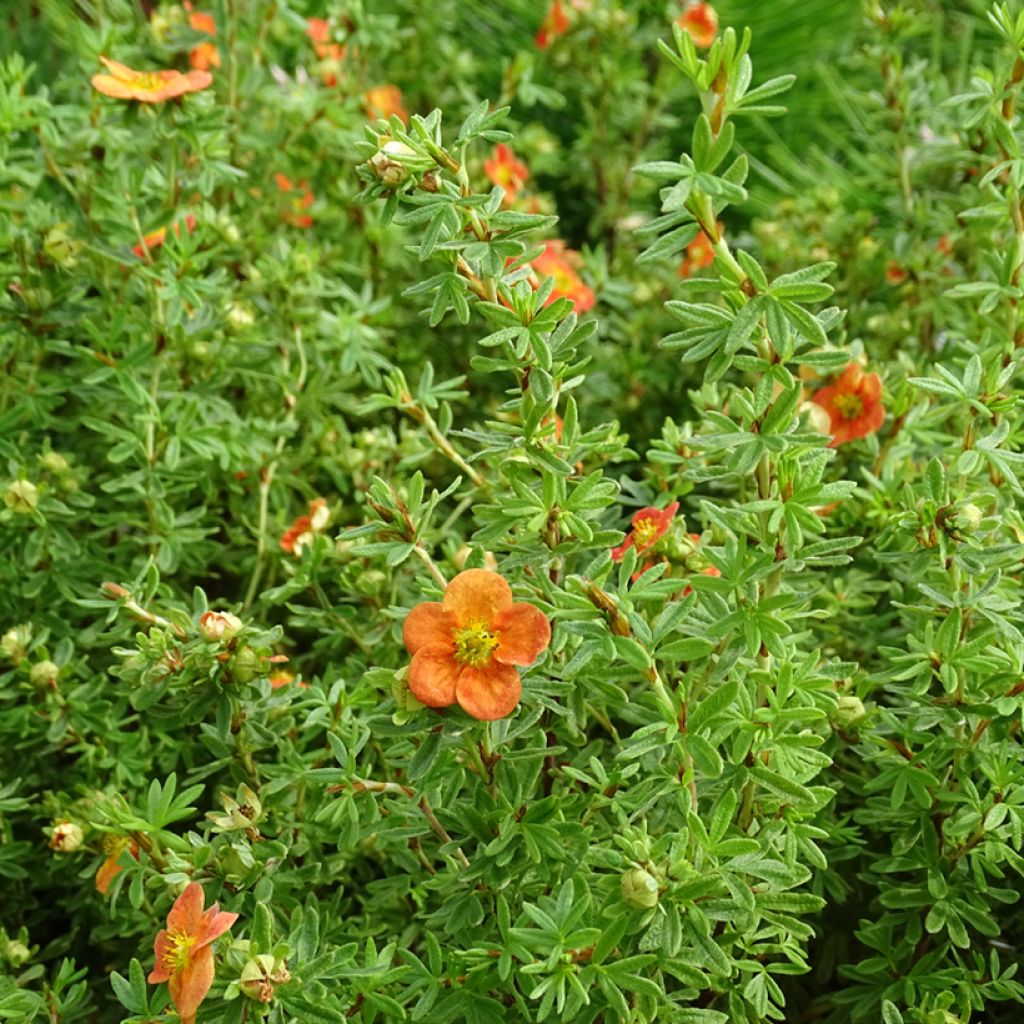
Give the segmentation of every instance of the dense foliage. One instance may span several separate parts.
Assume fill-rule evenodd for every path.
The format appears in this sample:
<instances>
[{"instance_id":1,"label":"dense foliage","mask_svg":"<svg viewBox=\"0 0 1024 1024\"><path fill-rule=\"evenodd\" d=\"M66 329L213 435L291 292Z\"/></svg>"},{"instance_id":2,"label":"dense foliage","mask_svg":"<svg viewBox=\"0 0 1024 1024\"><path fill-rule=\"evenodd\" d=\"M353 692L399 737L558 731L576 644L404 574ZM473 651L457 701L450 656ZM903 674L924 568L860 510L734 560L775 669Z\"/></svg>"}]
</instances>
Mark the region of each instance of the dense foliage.
<instances>
[{"instance_id":1,"label":"dense foliage","mask_svg":"<svg viewBox=\"0 0 1024 1024\"><path fill-rule=\"evenodd\" d=\"M507 1022L749 1024L766 1020L935 1024L1019 1021L1024 821L1022 571L1024 280L1024 15L1019 4L920 0L681 3L677 0L392 0L0 1L0 1022Z\"/></svg>"}]
</instances>

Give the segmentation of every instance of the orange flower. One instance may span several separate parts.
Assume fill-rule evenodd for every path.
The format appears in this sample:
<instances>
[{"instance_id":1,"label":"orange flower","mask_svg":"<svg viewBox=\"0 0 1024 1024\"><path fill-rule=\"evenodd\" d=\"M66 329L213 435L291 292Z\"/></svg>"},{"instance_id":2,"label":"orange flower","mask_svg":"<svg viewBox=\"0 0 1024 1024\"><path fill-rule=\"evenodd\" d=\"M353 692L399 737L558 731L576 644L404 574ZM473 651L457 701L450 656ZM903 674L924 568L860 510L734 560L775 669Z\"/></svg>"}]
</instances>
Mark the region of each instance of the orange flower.
<instances>
[{"instance_id":1,"label":"orange flower","mask_svg":"<svg viewBox=\"0 0 1024 1024\"><path fill-rule=\"evenodd\" d=\"M276 669L269 675L269 681L272 689L279 689L294 683L296 679L295 675L286 669ZM304 682L300 681L295 684L300 688L308 688L308 684Z\"/></svg>"},{"instance_id":2,"label":"orange flower","mask_svg":"<svg viewBox=\"0 0 1024 1024\"><path fill-rule=\"evenodd\" d=\"M521 696L521 680L515 666L529 666L550 645L551 627L541 611L528 603L513 603L512 588L500 574L484 569L468 569L456 575L448 586L442 602L423 602L411 610L403 626L403 641L412 658L408 680L413 697L429 707L445 707L457 702L470 716L486 721L499 719L512 713Z\"/></svg>"},{"instance_id":3,"label":"orange flower","mask_svg":"<svg viewBox=\"0 0 1024 1024\"><path fill-rule=\"evenodd\" d=\"M306 26L307 35L313 44L313 48L319 59L325 63L325 67L322 72L322 81L329 86L335 86L338 80L337 72L348 48L332 41L330 25L326 20L318 18L308 18Z\"/></svg>"},{"instance_id":4,"label":"orange flower","mask_svg":"<svg viewBox=\"0 0 1024 1024\"><path fill-rule=\"evenodd\" d=\"M221 912L217 903L204 912L204 892L199 882L191 882L175 901L167 917L167 927L159 932L154 942L155 966L148 978L150 983L167 982L172 1002L183 1024L194 1024L197 1010L211 987L214 976L214 963L212 943L232 926L239 916L235 913Z\"/></svg>"},{"instance_id":5,"label":"orange flower","mask_svg":"<svg viewBox=\"0 0 1024 1024\"><path fill-rule=\"evenodd\" d=\"M163 245L166 239L167 228L163 227L144 236L145 250L141 242L132 248L132 252L140 259L144 259L146 250L151 251ZM197 222L195 215L189 214L183 219L190 234L195 229ZM180 235L180 222L173 224L173 230L176 237Z\"/></svg>"},{"instance_id":6,"label":"orange flower","mask_svg":"<svg viewBox=\"0 0 1024 1024\"><path fill-rule=\"evenodd\" d=\"M579 257L576 252L566 247L563 242L556 240L546 242L544 252L532 261L532 267L538 275L555 278L555 287L543 305L550 305L559 298L564 297L570 299L574 304L576 313L582 314L592 308L596 302L595 294L580 278L575 268L579 263Z\"/></svg>"},{"instance_id":7,"label":"orange flower","mask_svg":"<svg viewBox=\"0 0 1024 1024\"><path fill-rule=\"evenodd\" d=\"M711 46L716 36L718 28L718 17L716 12L710 4L702 2L697 2L690 4L676 22L691 38L696 46L702 48L707 48Z\"/></svg>"},{"instance_id":8,"label":"orange flower","mask_svg":"<svg viewBox=\"0 0 1024 1024\"><path fill-rule=\"evenodd\" d=\"M220 67L221 63L219 52L214 44L209 41L203 41L190 51L189 58L191 66L195 69L208 70L212 67ZM189 0L183 0L182 6L188 14L189 25L193 30L213 37L217 36L216 25L213 15L207 12L195 11Z\"/></svg>"},{"instance_id":9,"label":"orange flower","mask_svg":"<svg viewBox=\"0 0 1024 1024\"><path fill-rule=\"evenodd\" d=\"M290 198L290 209L282 212L281 218L284 222L296 227L305 228L311 227L313 223L313 216L302 212L314 203L314 197L306 180L295 183L282 173L275 173L274 179L279 191L287 193L293 192L300 193Z\"/></svg>"},{"instance_id":10,"label":"orange flower","mask_svg":"<svg viewBox=\"0 0 1024 1024\"><path fill-rule=\"evenodd\" d=\"M484 171L492 184L500 186L504 191L503 205L507 206L511 205L529 177L529 171L526 165L515 158L513 151L505 143L500 143L495 148L491 158L484 161Z\"/></svg>"},{"instance_id":11,"label":"orange flower","mask_svg":"<svg viewBox=\"0 0 1024 1024\"><path fill-rule=\"evenodd\" d=\"M385 84L370 89L363 94L363 98L367 115L374 119L387 119L396 114L403 123L408 123L409 115L404 107L401 90L393 84Z\"/></svg>"},{"instance_id":12,"label":"orange flower","mask_svg":"<svg viewBox=\"0 0 1024 1024\"><path fill-rule=\"evenodd\" d=\"M131 99L147 103L156 103L201 90L209 86L213 80L211 74L204 70L193 70L185 74L175 70L164 70L144 72L135 70L101 56L100 60L108 70L108 74L101 73L92 76L91 83L96 90L104 95L119 99Z\"/></svg>"},{"instance_id":13,"label":"orange flower","mask_svg":"<svg viewBox=\"0 0 1024 1024\"><path fill-rule=\"evenodd\" d=\"M678 500L663 509L648 506L636 512L631 519L632 529L621 545L613 549L611 553L613 561L620 563L629 548L634 547L639 555L643 555L650 551L669 529L679 506Z\"/></svg>"},{"instance_id":14,"label":"orange flower","mask_svg":"<svg viewBox=\"0 0 1024 1024\"><path fill-rule=\"evenodd\" d=\"M309 513L296 518L280 539L280 546L284 551L300 556L303 547L311 543L315 535L323 531L326 527L330 517L330 510L325 499L318 497L309 503Z\"/></svg>"},{"instance_id":15,"label":"orange flower","mask_svg":"<svg viewBox=\"0 0 1024 1024\"><path fill-rule=\"evenodd\" d=\"M563 8L562 0L552 0L551 5L535 37L536 45L540 48L547 48L555 38L565 33L569 27L569 19Z\"/></svg>"},{"instance_id":16,"label":"orange flower","mask_svg":"<svg viewBox=\"0 0 1024 1024\"><path fill-rule=\"evenodd\" d=\"M697 271L704 269L713 263L715 256L715 252L711 241L704 231L700 231L696 237L687 245L683 259L678 268L678 274L680 278L689 278Z\"/></svg>"},{"instance_id":17,"label":"orange flower","mask_svg":"<svg viewBox=\"0 0 1024 1024\"><path fill-rule=\"evenodd\" d=\"M859 364L850 362L834 383L818 390L811 400L825 410L830 415L832 439L828 447L834 447L877 431L884 422L885 412L882 402L882 387L880 377L873 373L864 373Z\"/></svg>"},{"instance_id":18,"label":"orange flower","mask_svg":"<svg viewBox=\"0 0 1024 1024\"><path fill-rule=\"evenodd\" d=\"M97 871L94 882L96 888L102 895L106 895L113 878L124 869L119 862L121 853L127 848L132 857L138 859L138 843L126 837L109 836L104 839L103 847L107 856Z\"/></svg>"}]
</instances>

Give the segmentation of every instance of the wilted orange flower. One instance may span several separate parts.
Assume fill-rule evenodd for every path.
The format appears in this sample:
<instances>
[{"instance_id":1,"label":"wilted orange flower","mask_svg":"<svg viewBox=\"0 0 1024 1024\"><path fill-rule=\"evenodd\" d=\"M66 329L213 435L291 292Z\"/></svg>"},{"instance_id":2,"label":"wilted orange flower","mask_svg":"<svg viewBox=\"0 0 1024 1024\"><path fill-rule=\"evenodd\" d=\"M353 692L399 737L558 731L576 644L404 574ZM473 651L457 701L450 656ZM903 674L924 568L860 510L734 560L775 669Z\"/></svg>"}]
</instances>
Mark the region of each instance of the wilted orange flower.
<instances>
[{"instance_id":1,"label":"wilted orange flower","mask_svg":"<svg viewBox=\"0 0 1024 1024\"><path fill-rule=\"evenodd\" d=\"M284 222L296 227L305 228L311 227L313 223L313 218L310 214L301 212L312 205L315 200L307 179L294 184L285 174L275 173L274 179L279 191L287 193L296 192L290 199L290 208L282 212L281 218Z\"/></svg>"},{"instance_id":2,"label":"wilted orange flower","mask_svg":"<svg viewBox=\"0 0 1024 1024\"><path fill-rule=\"evenodd\" d=\"M710 4L702 2L696 2L689 5L677 20L677 24L690 36L696 47L707 48L711 46L716 36L718 28L718 14Z\"/></svg>"},{"instance_id":3,"label":"wilted orange flower","mask_svg":"<svg viewBox=\"0 0 1024 1024\"><path fill-rule=\"evenodd\" d=\"M895 260L888 260L886 267L885 275L887 283L894 286L902 283L908 278L908 271Z\"/></svg>"},{"instance_id":4,"label":"wilted orange flower","mask_svg":"<svg viewBox=\"0 0 1024 1024\"><path fill-rule=\"evenodd\" d=\"M370 89L363 94L363 98L367 116L376 119L387 119L396 114L403 123L408 123L409 115L403 104L403 99L401 91L395 84L385 84Z\"/></svg>"},{"instance_id":5,"label":"wilted orange flower","mask_svg":"<svg viewBox=\"0 0 1024 1024\"><path fill-rule=\"evenodd\" d=\"M874 373L865 373L859 364L850 362L834 383L818 390L811 400L827 411L830 417L832 437L829 447L834 447L852 440L864 437L878 430L884 422L885 412L882 402L882 387L880 377Z\"/></svg>"},{"instance_id":6,"label":"wilted orange flower","mask_svg":"<svg viewBox=\"0 0 1024 1024\"><path fill-rule=\"evenodd\" d=\"M540 48L547 48L555 38L565 33L569 27L569 19L563 8L562 0L552 0L551 5L535 37L536 45Z\"/></svg>"},{"instance_id":7,"label":"wilted orange flower","mask_svg":"<svg viewBox=\"0 0 1024 1024\"><path fill-rule=\"evenodd\" d=\"M540 276L554 278L555 286L545 302L546 306L563 297L570 299L574 304L576 313L581 314L592 308L596 302L595 293L581 280L575 268L580 262L578 253L566 247L562 241L546 241L543 253L532 261L533 270Z\"/></svg>"},{"instance_id":8,"label":"wilted orange flower","mask_svg":"<svg viewBox=\"0 0 1024 1024\"><path fill-rule=\"evenodd\" d=\"M133 254L142 260L145 256L145 251L151 251L163 245L166 239L167 228L163 227L144 236L145 250L142 243L137 244L132 249ZM189 232L194 231L197 223L196 217L191 214L187 214L184 221ZM180 222L176 222L173 226L173 230L176 237L180 235Z\"/></svg>"},{"instance_id":9,"label":"wilted orange flower","mask_svg":"<svg viewBox=\"0 0 1024 1024\"><path fill-rule=\"evenodd\" d=\"M214 976L213 942L231 927L238 918L238 913L221 912L217 903L204 912L205 897L202 887L198 882L191 882L175 901L167 917L167 927L159 932L154 942L155 966L148 978L150 983L167 982L172 1002L183 1024L194 1024L197 1010L211 987Z\"/></svg>"},{"instance_id":10,"label":"wilted orange flower","mask_svg":"<svg viewBox=\"0 0 1024 1024\"><path fill-rule=\"evenodd\" d=\"M309 513L296 518L280 539L280 546L284 551L300 556L303 547L311 543L315 534L322 532L326 527L330 517L330 510L325 499L321 497L317 497L309 503Z\"/></svg>"},{"instance_id":11,"label":"wilted orange flower","mask_svg":"<svg viewBox=\"0 0 1024 1024\"><path fill-rule=\"evenodd\" d=\"M639 555L644 555L662 538L669 529L679 506L678 500L663 509L648 507L641 509L634 514L631 521L632 529L621 545L613 549L611 553L613 561L620 562L629 548L634 547Z\"/></svg>"},{"instance_id":12,"label":"wilted orange flower","mask_svg":"<svg viewBox=\"0 0 1024 1024\"><path fill-rule=\"evenodd\" d=\"M511 205L529 177L529 170L523 162L517 160L511 148L503 143L499 143L495 148L491 157L484 160L484 171L491 182L504 190L503 205Z\"/></svg>"},{"instance_id":13,"label":"wilted orange flower","mask_svg":"<svg viewBox=\"0 0 1024 1024\"><path fill-rule=\"evenodd\" d=\"M119 859L122 852L127 849L132 857L138 858L138 844L127 837L109 836L104 839L103 848L107 856L97 871L94 882L96 888L102 895L106 894L113 878L124 869L119 863Z\"/></svg>"},{"instance_id":14,"label":"wilted orange flower","mask_svg":"<svg viewBox=\"0 0 1024 1024\"><path fill-rule=\"evenodd\" d=\"M542 611L527 603L514 603L511 587L501 575L485 569L468 569L453 577L441 602L423 602L411 610L403 626L403 641L412 658L408 681L413 697L429 707L442 707L457 703L471 716L488 722L511 714L521 697L521 680L515 666L529 666L550 644L551 628Z\"/></svg>"},{"instance_id":15,"label":"wilted orange flower","mask_svg":"<svg viewBox=\"0 0 1024 1024\"><path fill-rule=\"evenodd\" d=\"M696 272L709 266L714 262L715 252L711 241L704 231L700 231L696 237L687 245L683 259L678 268L678 274L680 278L688 278Z\"/></svg>"},{"instance_id":16,"label":"wilted orange flower","mask_svg":"<svg viewBox=\"0 0 1024 1024\"><path fill-rule=\"evenodd\" d=\"M212 76L208 71L195 69L185 74L175 70L137 71L124 65L101 56L100 60L110 73L92 75L91 83L96 90L107 96L120 99L131 99L147 103L160 102L204 89L212 83Z\"/></svg>"}]
</instances>

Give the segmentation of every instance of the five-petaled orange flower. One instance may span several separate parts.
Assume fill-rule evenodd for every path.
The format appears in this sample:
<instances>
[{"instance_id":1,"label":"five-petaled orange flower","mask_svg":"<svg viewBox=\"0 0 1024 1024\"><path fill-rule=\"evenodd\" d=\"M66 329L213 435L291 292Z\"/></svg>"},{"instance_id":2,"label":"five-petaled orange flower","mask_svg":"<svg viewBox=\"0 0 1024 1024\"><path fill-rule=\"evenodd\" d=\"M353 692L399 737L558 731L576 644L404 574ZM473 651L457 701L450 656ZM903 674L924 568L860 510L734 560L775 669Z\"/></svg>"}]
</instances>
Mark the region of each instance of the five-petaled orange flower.
<instances>
[{"instance_id":1,"label":"five-petaled orange flower","mask_svg":"<svg viewBox=\"0 0 1024 1024\"><path fill-rule=\"evenodd\" d=\"M204 912L204 892L199 882L191 882L175 901L167 917L167 927L157 934L154 946L155 966L148 979L150 983L167 982L172 1002L183 1024L194 1024L197 1010L211 987L214 976L214 963L212 943L232 926L239 916L235 913L221 912L217 903Z\"/></svg>"},{"instance_id":2,"label":"five-petaled orange flower","mask_svg":"<svg viewBox=\"0 0 1024 1024\"><path fill-rule=\"evenodd\" d=\"M326 527L330 518L330 511L325 498L317 497L310 502L308 514L297 517L281 537L280 542L281 549L297 556L301 555L302 548L311 543L315 535L322 532Z\"/></svg>"},{"instance_id":3,"label":"five-petaled orange flower","mask_svg":"<svg viewBox=\"0 0 1024 1024\"><path fill-rule=\"evenodd\" d=\"M93 75L91 81L93 87L102 94L113 98L135 100L146 103L160 102L204 89L212 83L212 77L209 71L196 69L184 74L175 70L139 71L101 56L100 60L110 72Z\"/></svg>"},{"instance_id":4,"label":"five-petaled orange flower","mask_svg":"<svg viewBox=\"0 0 1024 1024\"><path fill-rule=\"evenodd\" d=\"M486 722L510 715L521 698L521 681L516 666L530 666L550 643L551 631L547 618L534 605L513 602L511 586L500 574L484 569L468 569L453 577L441 602L423 602L412 609L403 626L403 641L412 658L408 680L410 690L415 698L429 707L443 707L458 703L469 715Z\"/></svg>"},{"instance_id":5,"label":"five-petaled orange flower","mask_svg":"<svg viewBox=\"0 0 1024 1024\"><path fill-rule=\"evenodd\" d=\"M104 839L103 848L107 856L97 871L94 881L95 887L102 895L106 895L113 878L124 869L119 862L121 854L126 848L132 857L138 858L138 844L127 837L109 836Z\"/></svg>"},{"instance_id":6,"label":"five-petaled orange flower","mask_svg":"<svg viewBox=\"0 0 1024 1024\"><path fill-rule=\"evenodd\" d=\"M408 123L409 115L403 104L403 99L401 91L396 85L386 84L371 88L362 95L367 115L374 119L387 119L396 114L403 123Z\"/></svg>"},{"instance_id":7,"label":"five-petaled orange flower","mask_svg":"<svg viewBox=\"0 0 1024 1024\"><path fill-rule=\"evenodd\" d=\"M491 183L499 186L504 190L503 205L508 206L512 204L529 177L529 171L526 165L516 158L511 148L503 143L499 143L495 148L491 157L484 160L484 170Z\"/></svg>"},{"instance_id":8,"label":"five-petaled orange flower","mask_svg":"<svg viewBox=\"0 0 1024 1024\"><path fill-rule=\"evenodd\" d=\"M297 193L289 198L290 208L283 211L280 217L284 222L296 227L303 228L310 228L314 222L312 215L302 212L308 209L314 202L314 196L306 179L296 183L281 173L276 173L274 177L275 183L279 191L286 193Z\"/></svg>"},{"instance_id":9,"label":"five-petaled orange flower","mask_svg":"<svg viewBox=\"0 0 1024 1024\"><path fill-rule=\"evenodd\" d=\"M874 373L865 373L859 364L850 362L835 382L817 391L811 400L830 415L832 439L828 447L834 447L852 440L864 437L878 430L884 422L885 412L882 402L882 386L880 377Z\"/></svg>"},{"instance_id":10,"label":"five-petaled orange flower","mask_svg":"<svg viewBox=\"0 0 1024 1024\"><path fill-rule=\"evenodd\" d=\"M145 248L141 242L133 247L131 252L139 258L144 259L146 251L151 251L163 245L166 239L167 231L166 226L144 235ZM195 229L197 222L196 216L188 213L184 219L186 227L190 233ZM172 226L176 237L180 235L180 221Z\"/></svg>"},{"instance_id":11,"label":"five-petaled orange flower","mask_svg":"<svg viewBox=\"0 0 1024 1024\"><path fill-rule=\"evenodd\" d=\"M678 274L680 278L688 278L696 272L709 266L714 262L715 252L711 241L704 231L700 231L696 237L687 245L683 259L678 268Z\"/></svg>"},{"instance_id":12,"label":"five-petaled orange flower","mask_svg":"<svg viewBox=\"0 0 1024 1024\"><path fill-rule=\"evenodd\" d=\"M591 309L596 304L596 295L580 278L576 269L580 261L578 253L566 247L562 241L546 241L543 253L532 261L532 266L535 273L543 277L554 277L555 286L545 302L546 306L563 297L570 299L574 304L576 313L581 314Z\"/></svg>"},{"instance_id":13,"label":"five-petaled orange flower","mask_svg":"<svg viewBox=\"0 0 1024 1024\"><path fill-rule=\"evenodd\" d=\"M562 0L552 0L551 5L535 37L536 45L540 48L547 48L555 38L565 33L569 27L569 19L563 8Z\"/></svg>"},{"instance_id":14,"label":"five-petaled orange flower","mask_svg":"<svg viewBox=\"0 0 1024 1024\"><path fill-rule=\"evenodd\" d=\"M696 47L707 48L711 46L716 36L718 28L718 17L716 12L710 4L702 2L698 2L690 4L678 18L676 23L691 37Z\"/></svg>"},{"instance_id":15,"label":"five-petaled orange flower","mask_svg":"<svg viewBox=\"0 0 1024 1024\"><path fill-rule=\"evenodd\" d=\"M638 556L646 554L667 532L679 507L679 502L675 501L664 509L649 507L641 509L634 514L631 521L632 529L621 545L613 549L611 553L613 561L620 562L631 547L636 549Z\"/></svg>"},{"instance_id":16,"label":"five-petaled orange flower","mask_svg":"<svg viewBox=\"0 0 1024 1024\"><path fill-rule=\"evenodd\" d=\"M215 44L209 41L202 41L189 52L189 58L192 68L202 70L208 70L212 67L220 67L221 63L219 52ZM206 34L211 37L217 37L216 25L213 15L207 12L195 11L190 0L183 0L182 6L188 14L189 25L194 31Z\"/></svg>"}]
</instances>

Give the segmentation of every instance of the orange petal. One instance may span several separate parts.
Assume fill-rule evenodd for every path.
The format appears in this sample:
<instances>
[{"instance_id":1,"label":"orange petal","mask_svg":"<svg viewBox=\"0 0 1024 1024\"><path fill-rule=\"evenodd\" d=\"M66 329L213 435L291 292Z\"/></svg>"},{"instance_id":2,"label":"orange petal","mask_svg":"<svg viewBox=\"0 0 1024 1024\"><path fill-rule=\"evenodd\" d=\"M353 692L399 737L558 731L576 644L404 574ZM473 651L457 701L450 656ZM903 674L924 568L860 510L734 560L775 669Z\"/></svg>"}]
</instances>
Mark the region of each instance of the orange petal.
<instances>
[{"instance_id":1,"label":"orange petal","mask_svg":"<svg viewBox=\"0 0 1024 1024\"><path fill-rule=\"evenodd\" d=\"M106 74L97 74L92 76L91 81L92 87L102 94L112 98L125 99L133 98L135 91L135 87L112 75Z\"/></svg>"},{"instance_id":2,"label":"orange petal","mask_svg":"<svg viewBox=\"0 0 1024 1024\"><path fill-rule=\"evenodd\" d=\"M527 603L517 603L496 617L493 625L500 638L493 657L502 664L527 666L533 663L539 655L550 644L551 632L549 621L539 609Z\"/></svg>"},{"instance_id":3,"label":"orange petal","mask_svg":"<svg viewBox=\"0 0 1024 1024\"><path fill-rule=\"evenodd\" d=\"M167 983L172 1002L181 1019L181 1024L195 1024L196 1011L208 993L214 978L214 962L212 949L206 945L191 955L184 968L172 975Z\"/></svg>"},{"instance_id":4,"label":"orange petal","mask_svg":"<svg viewBox=\"0 0 1024 1024\"><path fill-rule=\"evenodd\" d=\"M191 882L175 901L167 917L167 924L170 931L194 935L200 927L205 900L203 889L199 882Z\"/></svg>"},{"instance_id":5,"label":"orange petal","mask_svg":"<svg viewBox=\"0 0 1024 1024\"><path fill-rule=\"evenodd\" d=\"M221 911L218 903L214 903L212 907L204 914L196 935L196 942L192 949L198 949L208 945L231 928L239 916L238 913Z\"/></svg>"},{"instance_id":6,"label":"orange petal","mask_svg":"<svg viewBox=\"0 0 1024 1024\"><path fill-rule=\"evenodd\" d=\"M518 672L512 666L493 661L485 668L477 669L465 665L458 677L456 697L459 704L469 715L480 720L491 721L506 717L514 710L520 699L522 687Z\"/></svg>"},{"instance_id":7,"label":"orange petal","mask_svg":"<svg viewBox=\"0 0 1024 1024\"><path fill-rule=\"evenodd\" d=\"M112 76L123 81L130 82L135 81L136 73L132 68L111 59L101 56L100 61L109 71Z\"/></svg>"},{"instance_id":8,"label":"orange petal","mask_svg":"<svg viewBox=\"0 0 1024 1024\"><path fill-rule=\"evenodd\" d=\"M167 930L160 930L156 937L154 945L155 965L153 970L147 978L150 983L160 983L168 980L171 975L165 964L165 957L170 948L169 936Z\"/></svg>"},{"instance_id":9,"label":"orange petal","mask_svg":"<svg viewBox=\"0 0 1024 1024\"><path fill-rule=\"evenodd\" d=\"M489 624L501 613L512 606L512 591L507 581L497 573L483 569L469 569L458 574L449 584L442 603L445 609L453 614L458 625L479 621Z\"/></svg>"},{"instance_id":10,"label":"orange petal","mask_svg":"<svg viewBox=\"0 0 1024 1024\"><path fill-rule=\"evenodd\" d=\"M118 856L113 856L107 858L101 865L96 874L95 879L95 887L102 895L106 895L110 885L115 876L123 869L118 863Z\"/></svg>"},{"instance_id":11,"label":"orange petal","mask_svg":"<svg viewBox=\"0 0 1024 1024\"><path fill-rule=\"evenodd\" d=\"M453 631L456 627L455 617L439 602L424 602L412 608L403 625L403 641L409 653L414 654L423 647L431 644L451 648Z\"/></svg>"},{"instance_id":12,"label":"orange petal","mask_svg":"<svg viewBox=\"0 0 1024 1024\"><path fill-rule=\"evenodd\" d=\"M423 704L432 707L444 707L456 702L456 683L460 666L453 657L451 645L447 646L431 645L419 649L413 657L410 666L408 681L410 690L415 698Z\"/></svg>"}]
</instances>

